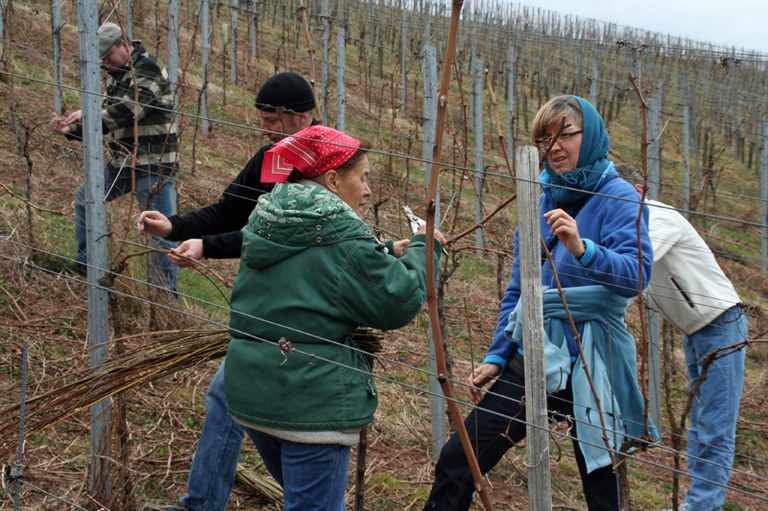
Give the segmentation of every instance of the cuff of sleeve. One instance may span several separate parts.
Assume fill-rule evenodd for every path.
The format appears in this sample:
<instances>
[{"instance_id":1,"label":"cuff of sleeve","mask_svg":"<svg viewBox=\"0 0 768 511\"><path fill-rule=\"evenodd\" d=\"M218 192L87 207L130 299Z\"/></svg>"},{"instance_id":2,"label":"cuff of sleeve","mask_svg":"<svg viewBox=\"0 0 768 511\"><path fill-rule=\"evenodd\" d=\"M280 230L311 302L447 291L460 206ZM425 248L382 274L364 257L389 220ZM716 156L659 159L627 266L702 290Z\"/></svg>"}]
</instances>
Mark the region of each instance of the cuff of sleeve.
<instances>
[{"instance_id":1,"label":"cuff of sleeve","mask_svg":"<svg viewBox=\"0 0 768 511\"><path fill-rule=\"evenodd\" d=\"M395 256L394 247L394 242L391 240L385 240L376 246L376 251Z\"/></svg>"},{"instance_id":2,"label":"cuff of sleeve","mask_svg":"<svg viewBox=\"0 0 768 511\"><path fill-rule=\"evenodd\" d=\"M82 137L82 126L78 124L69 124L69 132L64 135L66 140L80 140Z\"/></svg>"},{"instance_id":3,"label":"cuff of sleeve","mask_svg":"<svg viewBox=\"0 0 768 511\"><path fill-rule=\"evenodd\" d=\"M177 220L179 215L173 215L167 218L171 224L171 231L169 235L164 238L169 241L181 241L179 234L179 229Z\"/></svg>"},{"instance_id":4,"label":"cuff of sleeve","mask_svg":"<svg viewBox=\"0 0 768 511\"><path fill-rule=\"evenodd\" d=\"M503 368L507 365L508 361L502 357L497 355L487 355L483 361L484 364L489 363L495 364Z\"/></svg>"},{"instance_id":5,"label":"cuff of sleeve","mask_svg":"<svg viewBox=\"0 0 768 511\"><path fill-rule=\"evenodd\" d=\"M203 256L204 260L209 258L209 254L211 254L215 252L211 246L208 240L209 236L205 235L202 235L201 237L203 248Z\"/></svg>"},{"instance_id":6,"label":"cuff of sleeve","mask_svg":"<svg viewBox=\"0 0 768 511\"><path fill-rule=\"evenodd\" d=\"M594 256L596 250L595 245L593 241L589 239L583 238L582 240L584 243L586 249L583 255L579 258L573 257L577 264L583 267L589 265Z\"/></svg>"}]
</instances>

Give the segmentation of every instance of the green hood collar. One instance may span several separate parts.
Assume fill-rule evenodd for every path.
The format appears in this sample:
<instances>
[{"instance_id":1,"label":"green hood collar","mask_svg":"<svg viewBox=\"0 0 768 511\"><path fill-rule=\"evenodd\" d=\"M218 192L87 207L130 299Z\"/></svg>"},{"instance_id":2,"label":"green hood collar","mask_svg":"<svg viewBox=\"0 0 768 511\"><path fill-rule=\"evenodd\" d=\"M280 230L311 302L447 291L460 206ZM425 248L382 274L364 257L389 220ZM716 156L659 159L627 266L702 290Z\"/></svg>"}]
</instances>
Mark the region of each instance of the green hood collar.
<instances>
[{"instance_id":1,"label":"green hood collar","mask_svg":"<svg viewBox=\"0 0 768 511\"><path fill-rule=\"evenodd\" d=\"M244 237L244 256L247 252L248 265L252 267L265 267L293 256L313 246L329 245L353 239L375 239L373 229L360 218L355 211L335 194L315 183L301 182L295 183L277 184L271 193L261 196L250 218L247 226L243 229Z\"/></svg>"}]
</instances>

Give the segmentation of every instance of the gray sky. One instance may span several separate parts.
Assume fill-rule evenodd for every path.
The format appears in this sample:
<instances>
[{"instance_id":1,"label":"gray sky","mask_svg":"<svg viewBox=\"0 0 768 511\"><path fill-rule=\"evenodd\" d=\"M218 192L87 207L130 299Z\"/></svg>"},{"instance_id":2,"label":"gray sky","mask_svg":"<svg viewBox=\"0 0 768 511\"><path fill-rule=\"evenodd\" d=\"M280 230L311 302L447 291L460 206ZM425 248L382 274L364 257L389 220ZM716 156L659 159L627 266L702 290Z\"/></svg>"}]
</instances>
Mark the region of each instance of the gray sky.
<instances>
[{"instance_id":1,"label":"gray sky","mask_svg":"<svg viewBox=\"0 0 768 511\"><path fill-rule=\"evenodd\" d=\"M736 47L737 49L752 50L768 54L768 1L763 0L570 0L513 0L515 3L534 6L564 14L571 14L672 35L686 37L694 40Z\"/></svg>"}]
</instances>

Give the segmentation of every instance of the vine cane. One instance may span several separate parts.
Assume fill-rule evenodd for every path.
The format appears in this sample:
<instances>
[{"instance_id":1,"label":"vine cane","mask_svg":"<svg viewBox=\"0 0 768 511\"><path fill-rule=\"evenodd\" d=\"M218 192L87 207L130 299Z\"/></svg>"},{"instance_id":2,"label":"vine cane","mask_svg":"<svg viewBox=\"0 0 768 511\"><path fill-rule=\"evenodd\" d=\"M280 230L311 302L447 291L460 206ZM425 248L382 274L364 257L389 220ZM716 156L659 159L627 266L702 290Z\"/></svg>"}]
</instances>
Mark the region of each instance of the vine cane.
<instances>
[{"instance_id":1,"label":"vine cane","mask_svg":"<svg viewBox=\"0 0 768 511\"><path fill-rule=\"evenodd\" d=\"M458 27L463 0L453 0L449 33L441 78L437 109L435 145L433 151L434 168L430 176L429 191L426 212L427 219L426 237L427 303L432 333L434 338L438 381L446 398L449 411L454 423L472 474L475 488L481 498L485 510L489 511L493 509L488 492L484 489L483 478L456 400L453 388L447 376L447 371L442 334L440 326L435 279L434 259L431 255L434 249L435 207L442 148L443 129L446 115L447 98L452 64L454 60Z\"/></svg>"}]
</instances>

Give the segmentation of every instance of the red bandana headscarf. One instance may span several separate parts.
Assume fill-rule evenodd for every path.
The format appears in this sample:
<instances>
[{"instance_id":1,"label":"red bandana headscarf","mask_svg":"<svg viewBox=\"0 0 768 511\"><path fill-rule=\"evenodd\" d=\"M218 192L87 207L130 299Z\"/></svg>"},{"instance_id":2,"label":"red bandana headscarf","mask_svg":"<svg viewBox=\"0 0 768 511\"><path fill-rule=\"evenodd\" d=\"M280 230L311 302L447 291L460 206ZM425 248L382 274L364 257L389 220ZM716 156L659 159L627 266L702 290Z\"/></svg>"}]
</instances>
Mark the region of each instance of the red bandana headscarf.
<instances>
[{"instance_id":1,"label":"red bandana headscarf","mask_svg":"<svg viewBox=\"0 0 768 511\"><path fill-rule=\"evenodd\" d=\"M349 160L357 151L360 145L359 141L337 130L319 125L314 125L300 131L291 136L279 141L269 150L265 153L262 165L261 181L265 183L282 183L286 181L294 169L298 170L304 177L310 178L339 167Z\"/></svg>"}]
</instances>

